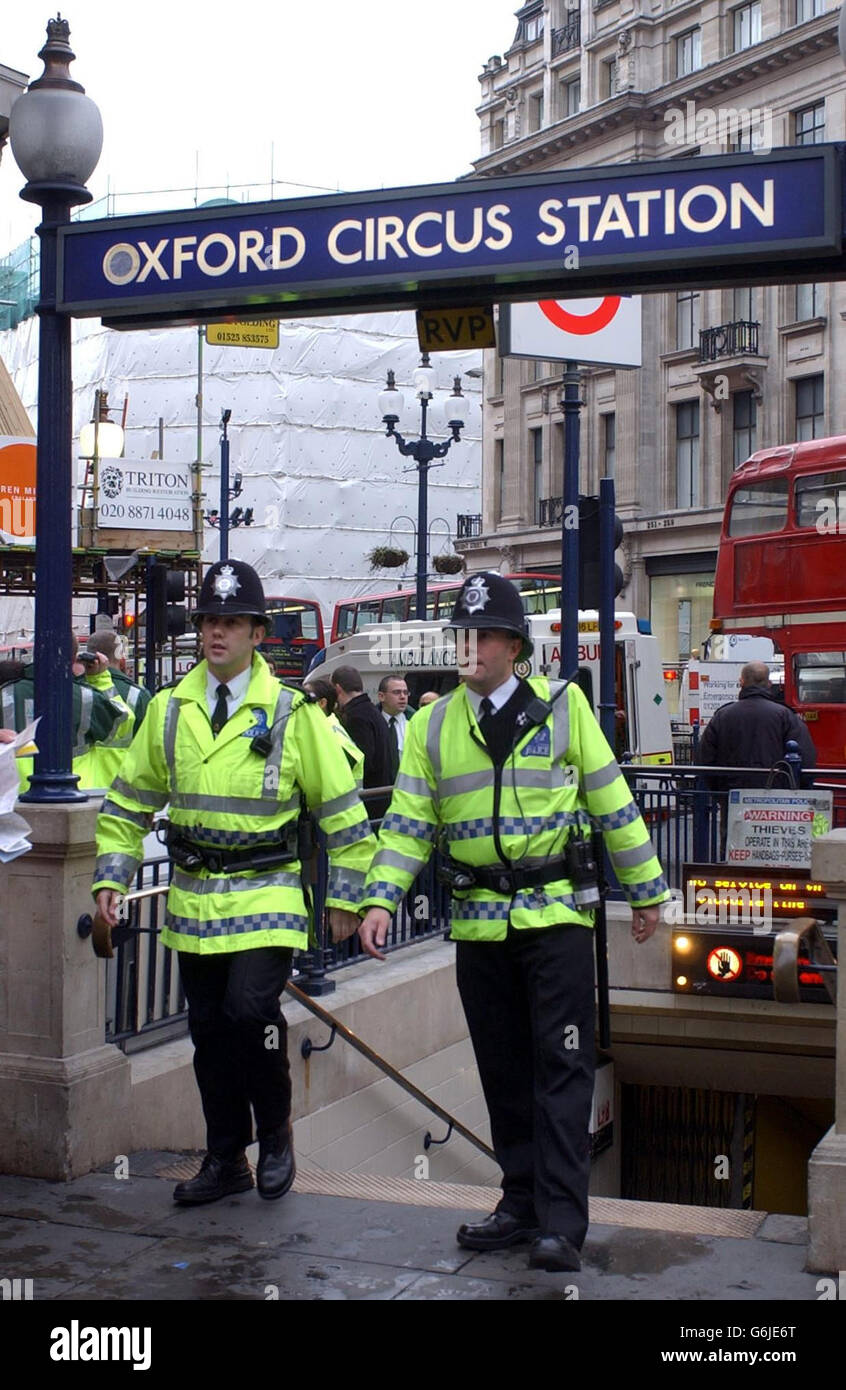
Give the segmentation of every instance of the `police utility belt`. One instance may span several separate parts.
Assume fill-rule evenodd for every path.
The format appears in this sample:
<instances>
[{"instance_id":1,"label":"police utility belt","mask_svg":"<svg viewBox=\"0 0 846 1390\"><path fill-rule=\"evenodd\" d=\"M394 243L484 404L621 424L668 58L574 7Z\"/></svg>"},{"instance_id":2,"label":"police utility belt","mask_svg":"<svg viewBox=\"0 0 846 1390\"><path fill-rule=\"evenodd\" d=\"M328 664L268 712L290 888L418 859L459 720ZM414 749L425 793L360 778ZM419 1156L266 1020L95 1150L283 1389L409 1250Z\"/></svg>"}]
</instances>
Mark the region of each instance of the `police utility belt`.
<instances>
[{"instance_id":1,"label":"police utility belt","mask_svg":"<svg viewBox=\"0 0 846 1390\"><path fill-rule=\"evenodd\" d=\"M572 883L575 905L581 909L591 909L599 904L600 898L597 867L593 857L591 842L587 836L577 835L566 844L564 856L549 860L541 865L523 867L518 864L500 864L488 866L469 865L447 857L438 865L437 874L439 880L454 892L468 891L473 888L481 888L510 897L524 890L565 879Z\"/></svg>"},{"instance_id":2,"label":"police utility belt","mask_svg":"<svg viewBox=\"0 0 846 1390\"><path fill-rule=\"evenodd\" d=\"M216 874L233 873L246 870L270 870L295 861L309 858L312 851L309 822L303 818L284 827L277 842L246 849L220 849L194 842L181 828L166 820L159 823L157 830L158 839L166 845L171 860L180 868L189 872L197 872L204 869Z\"/></svg>"}]
</instances>

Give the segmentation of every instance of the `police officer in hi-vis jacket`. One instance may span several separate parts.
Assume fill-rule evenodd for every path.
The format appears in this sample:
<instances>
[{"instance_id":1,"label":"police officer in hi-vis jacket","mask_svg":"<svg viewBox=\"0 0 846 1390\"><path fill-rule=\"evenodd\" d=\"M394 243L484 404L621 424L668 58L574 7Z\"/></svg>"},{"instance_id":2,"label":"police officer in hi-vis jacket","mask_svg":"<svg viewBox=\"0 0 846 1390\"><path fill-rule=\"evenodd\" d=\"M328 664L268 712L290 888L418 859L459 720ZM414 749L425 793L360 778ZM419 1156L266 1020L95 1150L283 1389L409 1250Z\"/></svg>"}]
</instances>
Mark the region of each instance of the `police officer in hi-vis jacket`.
<instances>
[{"instance_id":1,"label":"police officer in hi-vis jacket","mask_svg":"<svg viewBox=\"0 0 846 1390\"><path fill-rule=\"evenodd\" d=\"M494 1213L481 1222L461 1226L456 1237L462 1246L484 1252L531 1240L530 1267L554 1271L578 1270L588 1222L589 1126L594 1068L593 908L598 900L588 832L592 822L601 829L617 877L632 907L634 940L642 943L653 934L668 889L646 829L621 773L581 690L576 684L517 677L513 665L532 653L520 597L513 584L495 573L467 576L448 626L456 630L462 681L457 689L421 709L408 726L395 790L367 880L360 937L365 951L380 959L390 917L437 843L446 857L444 875L452 888L452 937L457 943L457 979L489 1111L495 1152L503 1174L502 1197Z\"/></svg>"},{"instance_id":2,"label":"police officer in hi-vis jacket","mask_svg":"<svg viewBox=\"0 0 846 1390\"><path fill-rule=\"evenodd\" d=\"M308 915L301 879L301 811L313 811L326 835L330 862L327 898L334 935L348 935L358 924L356 909L375 844L344 750L312 697L280 683L256 649L266 631L265 598L259 578L249 565L230 559L214 564L205 575L194 619L200 629L204 659L173 687L162 690L154 699L114 781L98 821L95 893L101 917L114 926L121 895L133 881L154 813L168 807L165 836L173 866L162 942L178 952L195 1052L194 1064L206 1121L208 1151L198 1176L176 1187L173 1198L184 1205L208 1202L253 1186L245 1149L253 1137L253 1115L259 1144L257 1186L263 1198L282 1197L296 1175L290 1131L291 1088L280 998L290 971L293 950L308 947Z\"/></svg>"}]
</instances>

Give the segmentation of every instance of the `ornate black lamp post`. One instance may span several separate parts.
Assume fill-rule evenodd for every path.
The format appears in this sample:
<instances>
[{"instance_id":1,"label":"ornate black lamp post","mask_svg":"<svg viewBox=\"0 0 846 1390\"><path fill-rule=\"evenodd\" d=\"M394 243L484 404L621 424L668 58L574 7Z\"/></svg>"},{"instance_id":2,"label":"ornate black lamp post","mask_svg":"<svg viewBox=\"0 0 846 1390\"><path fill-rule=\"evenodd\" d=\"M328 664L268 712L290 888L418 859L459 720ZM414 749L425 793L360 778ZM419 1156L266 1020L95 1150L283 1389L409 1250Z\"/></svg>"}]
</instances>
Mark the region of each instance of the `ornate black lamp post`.
<instances>
[{"instance_id":1,"label":"ornate black lamp post","mask_svg":"<svg viewBox=\"0 0 846 1390\"><path fill-rule=\"evenodd\" d=\"M401 454L414 460L418 475L418 508L416 542L416 619L426 620L427 600L428 521L427 514L429 467L440 466L432 461L444 458L454 442L460 442L466 404L460 385L460 377L455 375L453 391L445 403L446 423L452 434L449 438L437 443L427 436L427 412L433 395L435 372L429 363L428 353L424 353L413 378L415 393L421 405L421 423L419 439L408 441L395 429L403 407L403 399L395 384L394 371L388 370L386 389L379 395L379 404L388 437L393 437Z\"/></svg>"},{"instance_id":2,"label":"ornate black lamp post","mask_svg":"<svg viewBox=\"0 0 846 1390\"><path fill-rule=\"evenodd\" d=\"M28 181L20 196L41 206L39 302L37 308L40 323L38 391L34 680L35 711L42 718L37 737L40 751L30 789L22 799L40 802L60 802L81 799L72 770L73 747L71 650L72 604L72 553L71 522L73 497L71 331L70 317L57 311L58 232L70 219L70 208L92 200L85 184L99 161L103 135L99 110L69 74L69 64L76 57L69 46L69 23L58 17L47 24L47 41L39 55L45 65L44 72L13 105L10 117L10 142L15 161Z\"/></svg>"}]
</instances>

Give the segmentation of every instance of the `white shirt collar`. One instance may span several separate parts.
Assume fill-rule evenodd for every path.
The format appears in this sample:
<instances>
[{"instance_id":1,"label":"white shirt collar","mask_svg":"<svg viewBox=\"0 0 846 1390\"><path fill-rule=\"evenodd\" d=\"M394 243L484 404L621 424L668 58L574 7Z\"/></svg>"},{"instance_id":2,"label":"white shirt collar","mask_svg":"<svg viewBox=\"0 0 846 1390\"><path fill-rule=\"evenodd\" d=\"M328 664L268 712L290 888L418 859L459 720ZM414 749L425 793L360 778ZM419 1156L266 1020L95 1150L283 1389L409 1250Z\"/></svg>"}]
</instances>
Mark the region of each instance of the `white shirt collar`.
<instances>
[{"instance_id":1,"label":"white shirt collar","mask_svg":"<svg viewBox=\"0 0 846 1390\"><path fill-rule=\"evenodd\" d=\"M519 685L518 677L512 673L503 683L487 696L493 705L494 711L498 712L511 697ZM465 685L467 697L478 721L480 704L484 696L480 693L474 691Z\"/></svg>"},{"instance_id":2,"label":"white shirt collar","mask_svg":"<svg viewBox=\"0 0 846 1390\"><path fill-rule=\"evenodd\" d=\"M243 671L225 682L221 682L208 669L206 690L207 704L210 714L213 714L217 699L217 692L219 684L226 684L230 693L227 703L229 718L233 714L245 697L250 681L252 673L252 664Z\"/></svg>"}]
</instances>

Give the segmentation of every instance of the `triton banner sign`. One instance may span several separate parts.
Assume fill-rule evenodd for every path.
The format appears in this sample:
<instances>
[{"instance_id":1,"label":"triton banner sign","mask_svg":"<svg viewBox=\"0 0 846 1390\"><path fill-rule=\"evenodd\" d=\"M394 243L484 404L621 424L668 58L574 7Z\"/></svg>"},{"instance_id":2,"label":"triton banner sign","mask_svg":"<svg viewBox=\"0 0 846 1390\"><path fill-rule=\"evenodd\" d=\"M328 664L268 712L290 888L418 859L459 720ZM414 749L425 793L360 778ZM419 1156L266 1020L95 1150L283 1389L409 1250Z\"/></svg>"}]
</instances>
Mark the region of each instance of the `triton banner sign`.
<instances>
[{"instance_id":1,"label":"triton banner sign","mask_svg":"<svg viewBox=\"0 0 846 1390\"><path fill-rule=\"evenodd\" d=\"M748 279L820 278L842 273L842 145L780 150L768 156L720 156L495 179L469 179L450 184L75 223L60 231L59 305L73 315L97 314L118 327L140 322L200 320L235 312L243 318L386 306L477 303L540 298L539 289L559 298L594 292L607 279L619 293L638 288L675 288L686 278L699 286Z\"/></svg>"}]
</instances>

